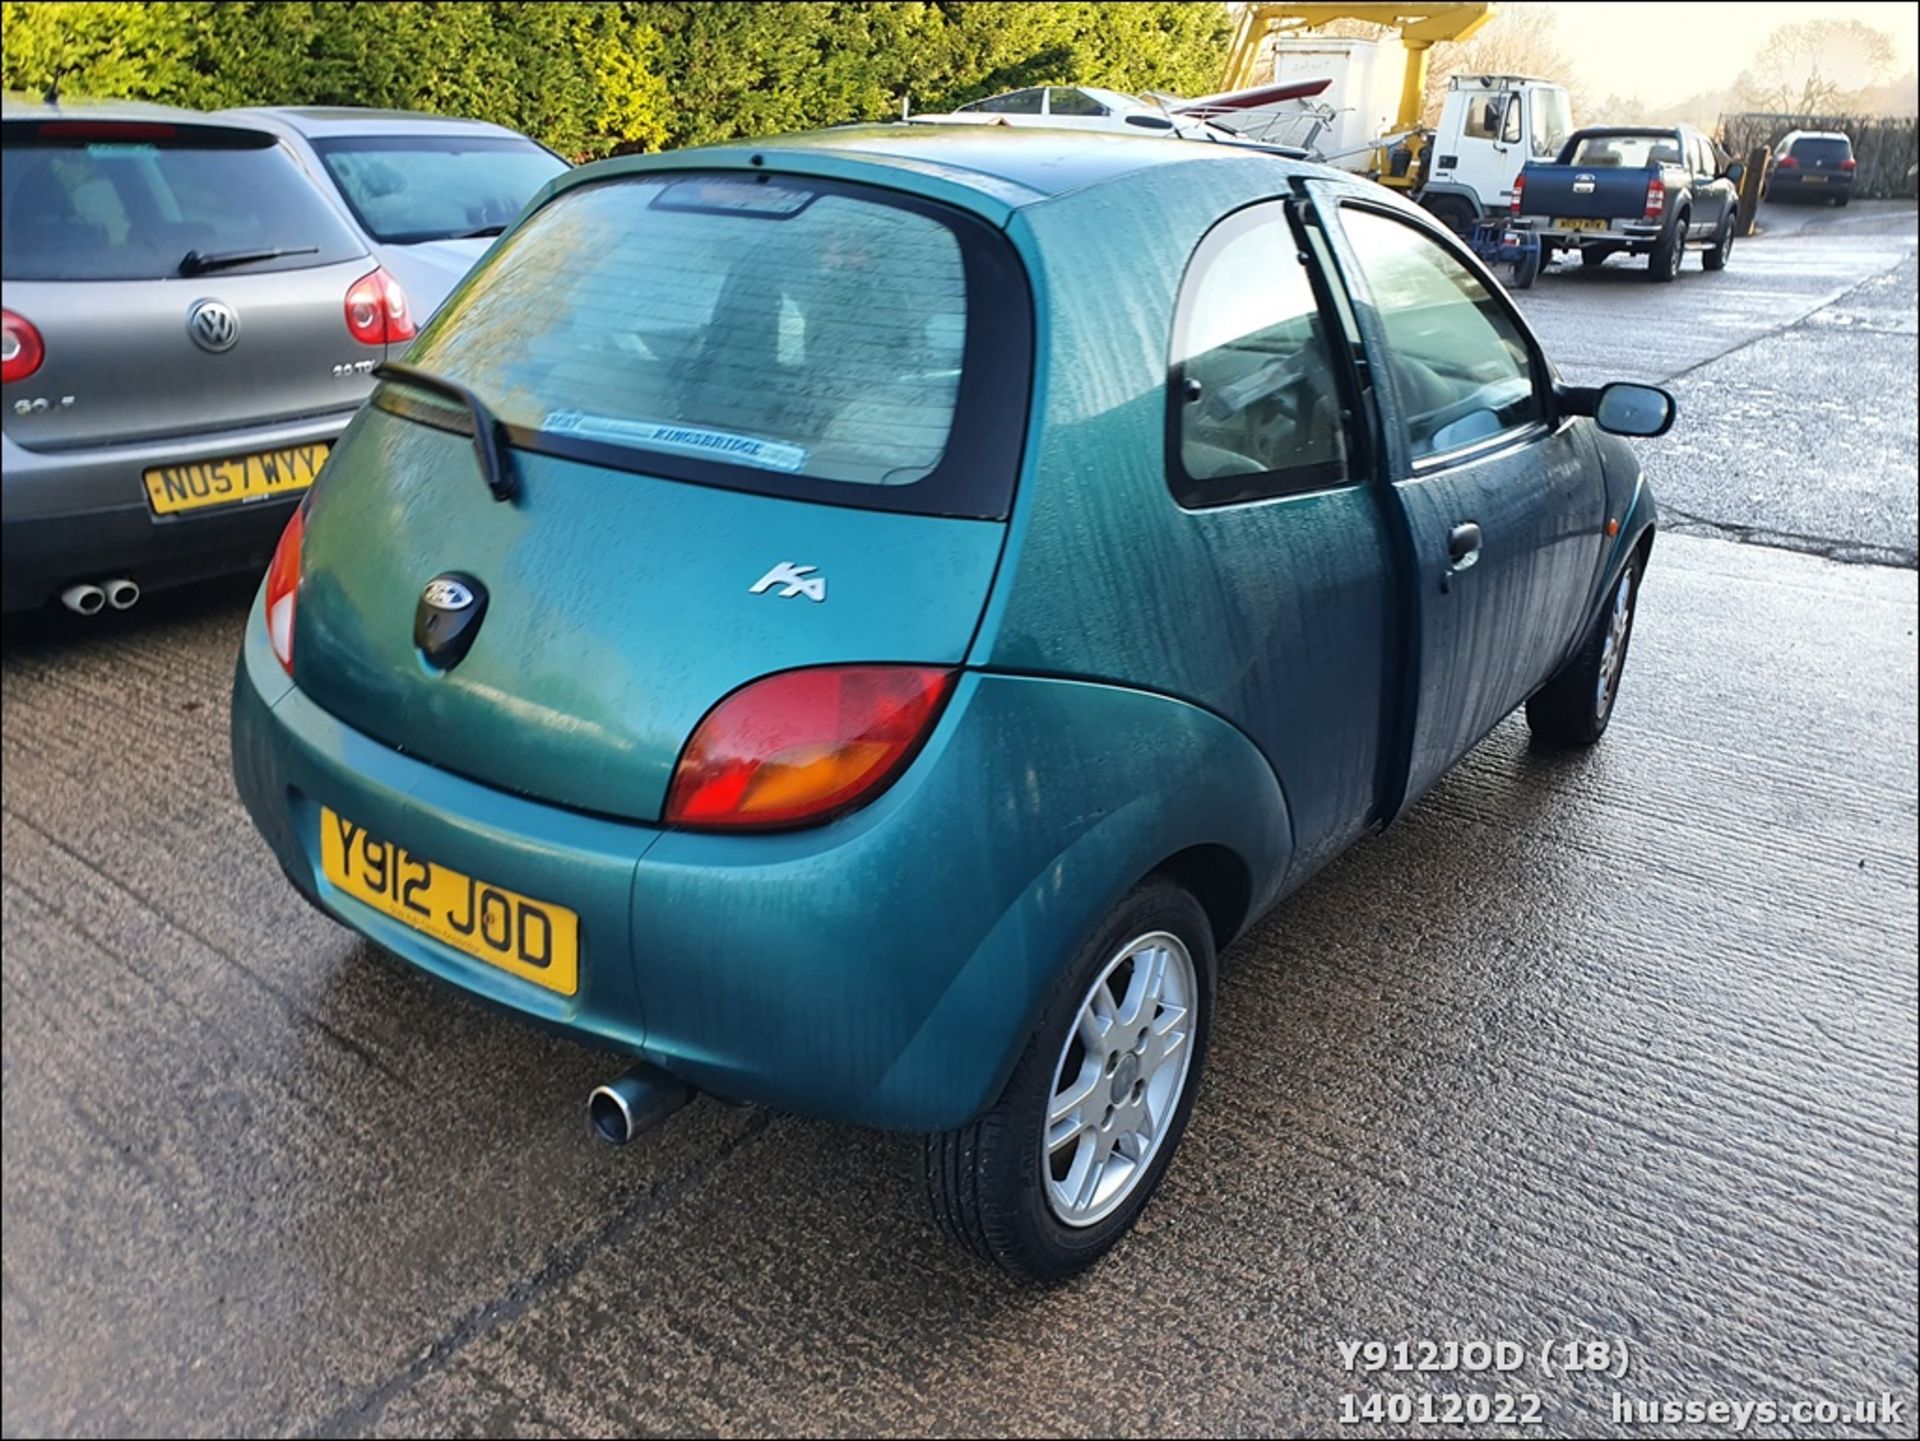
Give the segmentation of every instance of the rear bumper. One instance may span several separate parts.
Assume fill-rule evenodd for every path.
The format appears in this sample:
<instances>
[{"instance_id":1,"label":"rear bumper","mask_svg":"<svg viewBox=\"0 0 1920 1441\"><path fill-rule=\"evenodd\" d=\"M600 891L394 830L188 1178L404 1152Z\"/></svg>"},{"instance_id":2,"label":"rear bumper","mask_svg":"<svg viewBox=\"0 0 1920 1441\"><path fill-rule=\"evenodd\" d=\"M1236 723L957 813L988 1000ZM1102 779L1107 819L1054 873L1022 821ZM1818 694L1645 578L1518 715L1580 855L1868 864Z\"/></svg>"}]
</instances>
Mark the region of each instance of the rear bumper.
<instances>
[{"instance_id":1,"label":"rear bumper","mask_svg":"<svg viewBox=\"0 0 1920 1441\"><path fill-rule=\"evenodd\" d=\"M1556 226L1551 217L1522 217L1511 228L1539 236L1544 241L1558 246L1577 248L1594 244L1625 248L1649 248L1659 239L1664 227L1661 221L1639 222L1614 221L1604 230L1573 229Z\"/></svg>"},{"instance_id":2,"label":"rear bumper","mask_svg":"<svg viewBox=\"0 0 1920 1441\"><path fill-rule=\"evenodd\" d=\"M149 509L142 477L148 468L336 440L353 414L349 411L268 426L125 445L52 452L30 451L8 439L0 440L0 485L4 485L4 506L0 508L0 562L6 611L37 607L72 582L124 576L151 590L266 565L277 536L300 497L296 494L207 510L159 517Z\"/></svg>"},{"instance_id":3,"label":"rear bumper","mask_svg":"<svg viewBox=\"0 0 1920 1441\"><path fill-rule=\"evenodd\" d=\"M1850 195L1854 182L1854 173L1839 171L1816 172L1812 175L1799 170L1775 170L1768 175L1766 183L1769 198L1794 197L1819 198L1825 196Z\"/></svg>"},{"instance_id":4,"label":"rear bumper","mask_svg":"<svg viewBox=\"0 0 1920 1441\"><path fill-rule=\"evenodd\" d=\"M458 989L585 1042L640 1056L712 1094L878 1127L934 1132L963 1124L997 1096L1062 965L1120 895L1169 855L1200 842L1229 846L1261 877L1277 876L1286 857L1286 814L1270 769L1240 733L1207 713L1159 696L1076 682L968 674L909 772L871 806L815 830L756 836L697 834L585 815L476 784L387 748L334 719L288 680L267 648L257 599L235 682L232 757L238 792L290 881L322 911ZM468 956L340 891L321 872L318 831L322 805L419 856L580 915L580 965L577 992L566 997Z\"/></svg>"}]
</instances>

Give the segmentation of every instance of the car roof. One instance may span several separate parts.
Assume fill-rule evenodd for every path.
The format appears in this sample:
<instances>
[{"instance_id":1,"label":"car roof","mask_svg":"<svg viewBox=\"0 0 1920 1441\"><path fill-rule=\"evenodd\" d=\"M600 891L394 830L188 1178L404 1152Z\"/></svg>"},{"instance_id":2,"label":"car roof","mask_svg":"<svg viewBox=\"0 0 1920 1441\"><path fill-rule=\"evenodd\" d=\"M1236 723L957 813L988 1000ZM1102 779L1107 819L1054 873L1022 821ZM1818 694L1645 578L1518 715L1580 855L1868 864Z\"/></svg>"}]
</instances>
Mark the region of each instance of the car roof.
<instances>
[{"instance_id":1,"label":"car roof","mask_svg":"<svg viewBox=\"0 0 1920 1441\"><path fill-rule=\"evenodd\" d=\"M1788 133L1782 140L1781 144L1806 139L1838 140L1850 143L1850 137L1846 132L1830 131L1796 130Z\"/></svg>"},{"instance_id":2,"label":"car roof","mask_svg":"<svg viewBox=\"0 0 1920 1441\"><path fill-rule=\"evenodd\" d=\"M1059 129L985 123L977 125L908 124L858 125L648 156L628 157L587 166L553 183L566 186L629 171L699 168L704 161L736 168L742 155L764 157L769 168L777 169L781 158L859 161L860 165L885 167L974 194L994 207L1017 208L1136 173L1252 157L1295 173L1338 174L1322 167L1303 164L1254 145L1198 140L1171 140L1162 133L1137 135L1094 129Z\"/></svg>"},{"instance_id":3,"label":"car roof","mask_svg":"<svg viewBox=\"0 0 1920 1441\"><path fill-rule=\"evenodd\" d=\"M0 105L0 118L26 120L75 119L168 121L205 123L211 118L207 112L142 101L80 97L60 97L50 104L44 98L8 91Z\"/></svg>"},{"instance_id":4,"label":"car roof","mask_svg":"<svg viewBox=\"0 0 1920 1441\"><path fill-rule=\"evenodd\" d=\"M515 136L519 132L482 120L413 111L356 107L286 106L282 107L238 107L218 113L223 115L268 120L308 137L362 134L417 134L484 133Z\"/></svg>"}]
</instances>

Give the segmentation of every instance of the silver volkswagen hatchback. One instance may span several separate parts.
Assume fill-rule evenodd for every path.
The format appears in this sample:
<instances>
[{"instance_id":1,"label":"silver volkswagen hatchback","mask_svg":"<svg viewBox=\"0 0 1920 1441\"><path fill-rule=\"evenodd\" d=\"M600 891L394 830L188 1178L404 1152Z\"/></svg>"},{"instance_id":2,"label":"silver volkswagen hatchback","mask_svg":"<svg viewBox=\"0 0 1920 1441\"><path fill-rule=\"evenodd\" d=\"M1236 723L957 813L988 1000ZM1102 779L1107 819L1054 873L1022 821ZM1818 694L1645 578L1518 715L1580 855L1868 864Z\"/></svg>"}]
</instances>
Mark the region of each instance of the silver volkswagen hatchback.
<instances>
[{"instance_id":1,"label":"silver volkswagen hatchback","mask_svg":"<svg viewBox=\"0 0 1920 1441\"><path fill-rule=\"evenodd\" d=\"M267 127L147 104L9 105L0 114L0 201L3 387L4 609L37 608L56 595L81 615L134 605L144 590L264 565L289 513L371 385L370 371L415 334L406 293L309 182L282 141Z\"/></svg>"},{"instance_id":2,"label":"silver volkswagen hatchback","mask_svg":"<svg viewBox=\"0 0 1920 1441\"><path fill-rule=\"evenodd\" d=\"M416 112L343 107L256 107L218 112L276 132L322 191L335 204L375 259L405 287L417 322L423 325L546 181L570 168L564 159L521 133L488 122Z\"/></svg>"}]
</instances>

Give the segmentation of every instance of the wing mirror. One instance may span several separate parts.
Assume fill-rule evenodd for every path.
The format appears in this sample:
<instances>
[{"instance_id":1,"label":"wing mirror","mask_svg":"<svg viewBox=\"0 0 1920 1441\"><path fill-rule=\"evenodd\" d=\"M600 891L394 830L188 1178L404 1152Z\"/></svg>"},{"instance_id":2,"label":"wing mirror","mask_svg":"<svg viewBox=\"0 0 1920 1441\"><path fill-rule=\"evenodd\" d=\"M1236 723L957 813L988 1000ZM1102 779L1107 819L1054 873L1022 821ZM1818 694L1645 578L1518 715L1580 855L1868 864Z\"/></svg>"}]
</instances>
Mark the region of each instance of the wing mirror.
<instances>
[{"instance_id":1,"label":"wing mirror","mask_svg":"<svg viewBox=\"0 0 1920 1441\"><path fill-rule=\"evenodd\" d=\"M1618 435L1649 438L1666 434L1677 416L1677 404L1670 393L1659 387L1627 382L1613 382L1597 388L1560 386L1555 389L1561 413L1592 417L1602 430Z\"/></svg>"}]
</instances>

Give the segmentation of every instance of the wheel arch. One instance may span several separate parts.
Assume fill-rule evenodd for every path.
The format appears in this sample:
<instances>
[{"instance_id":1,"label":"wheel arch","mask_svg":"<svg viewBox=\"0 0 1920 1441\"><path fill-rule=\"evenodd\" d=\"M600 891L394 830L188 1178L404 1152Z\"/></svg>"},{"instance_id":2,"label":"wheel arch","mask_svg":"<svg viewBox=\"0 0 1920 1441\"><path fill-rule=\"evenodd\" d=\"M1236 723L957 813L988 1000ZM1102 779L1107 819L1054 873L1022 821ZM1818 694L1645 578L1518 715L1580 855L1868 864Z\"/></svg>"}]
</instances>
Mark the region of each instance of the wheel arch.
<instances>
[{"instance_id":1,"label":"wheel arch","mask_svg":"<svg viewBox=\"0 0 1920 1441\"><path fill-rule=\"evenodd\" d=\"M1194 895L1211 922L1216 953L1223 950L1241 934L1250 920L1253 897L1253 874L1245 858L1233 847L1217 843L1199 843L1169 856L1149 873L1164 875Z\"/></svg>"},{"instance_id":2,"label":"wheel arch","mask_svg":"<svg viewBox=\"0 0 1920 1441\"><path fill-rule=\"evenodd\" d=\"M1217 952L1281 893L1293 861L1291 807L1272 765L1249 737L1225 718L1172 697L1091 682L1008 677L1003 684L1043 688L1112 722L1080 734L1114 736L1103 775L1104 796L1088 794L1072 825L1018 863L1029 879L957 972L859 1109L862 1122L901 1129L942 1130L961 1125L992 1104L1034 1033L1064 966L1087 936L1142 880L1164 874L1193 893L1206 915ZM973 1056L964 1081L950 1062L957 1036ZM1142 726L1123 741L1116 726L1130 713Z\"/></svg>"}]
</instances>

